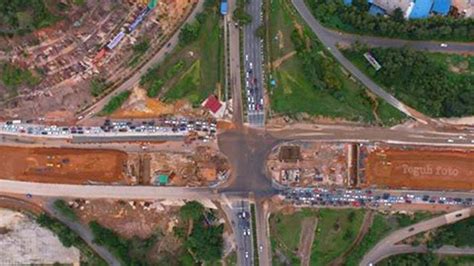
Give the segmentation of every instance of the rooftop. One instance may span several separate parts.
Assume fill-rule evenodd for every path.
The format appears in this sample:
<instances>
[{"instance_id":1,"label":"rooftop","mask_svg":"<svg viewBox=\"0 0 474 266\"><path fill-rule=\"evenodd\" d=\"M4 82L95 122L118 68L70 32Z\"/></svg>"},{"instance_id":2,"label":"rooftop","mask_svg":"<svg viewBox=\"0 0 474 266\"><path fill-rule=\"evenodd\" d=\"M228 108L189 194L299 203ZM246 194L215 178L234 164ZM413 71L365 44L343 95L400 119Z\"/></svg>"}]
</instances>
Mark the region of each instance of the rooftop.
<instances>
[{"instance_id":1,"label":"rooftop","mask_svg":"<svg viewBox=\"0 0 474 266\"><path fill-rule=\"evenodd\" d=\"M404 13L406 13L413 1L414 0L373 0L372 3L377 6L383 9L387 13L392 13L396 8L400 8L403 12Z\"/></svg>"},{"instance_id":2,"label":"rooftop","mask_svg":"<svg viewBox=\"0 0 474 266\"><path fill-rule=\"evenodd\" d=\"M416 0L415 3L415 5L409 17L411 19L420 19L429 17L431 10L433 6L433 0Z\"/></svg>"}]
</instances>

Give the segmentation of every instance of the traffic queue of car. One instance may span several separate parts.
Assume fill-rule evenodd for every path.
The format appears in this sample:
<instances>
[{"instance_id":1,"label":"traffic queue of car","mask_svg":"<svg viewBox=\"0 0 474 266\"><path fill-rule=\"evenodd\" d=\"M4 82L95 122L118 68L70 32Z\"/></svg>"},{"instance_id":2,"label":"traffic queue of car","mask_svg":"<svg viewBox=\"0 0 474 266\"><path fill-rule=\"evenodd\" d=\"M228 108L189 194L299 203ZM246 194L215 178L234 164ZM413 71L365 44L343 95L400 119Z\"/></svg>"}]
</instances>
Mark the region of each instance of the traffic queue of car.
<instances>
[{"instance_id":1,"label":"traffic queue of car","mask_svg":"<svg viewBox=\"0 0 474 266\"><path fill-rule=\"evenodd\" d=\"M365 190L353 189L355 190L341 189L311 188L295 188L286 190L281 193L285 200L296 205L327 206L340 206L363 207L370 207L391 206L394 204L431 204L454 205L473 206L472 197L449 197L436 195L432 191L429 196L421 191L418 193L413 192L409 193L405 193L397 192L396 195L387 192L371 190L369 189ZM439 194L445 194L440 192Z\"/></svg>"},{"instance_id":2,"label":"traffic queue of car","mask_svg":"<svg viewBox=\"0 0 474 266\"><path fill-rule=\"evenodd\" d=\"M87 134L90 135L105 135L113 133L118 134L123 133L139 135L140 134L170 135L177 134L184 135L191 131L195 131L207 136L207 139L214 137L217 131L217 126L215 121L203 120L198 120L183 118L170 118L168 119L140 120L132 121L117 121L105 120L103 125L90 127L80 126L67 126L47 125L33 124L28 121L24 123L20 120L7 121L4 123L0 123L0 132L19 134L54 136L81 135Z\"/></svg>"},{"instance_id":3,"label":"traffic queue of car","mask_svg":"<svg viewBox=\"0 0 474 266\"><path fill-rule=\"evenodd\" d=\"M245 62L248 66L245 76L245 83L247 99L248 110L249 112L258 111L262 111L263 109L263 96L261 90L262 89L258 87L257 79L253 74L253 66L252 62L249 62L249 59L247 54L245 58L246 60L246 62Z\"/></svg>"}]
</instances>

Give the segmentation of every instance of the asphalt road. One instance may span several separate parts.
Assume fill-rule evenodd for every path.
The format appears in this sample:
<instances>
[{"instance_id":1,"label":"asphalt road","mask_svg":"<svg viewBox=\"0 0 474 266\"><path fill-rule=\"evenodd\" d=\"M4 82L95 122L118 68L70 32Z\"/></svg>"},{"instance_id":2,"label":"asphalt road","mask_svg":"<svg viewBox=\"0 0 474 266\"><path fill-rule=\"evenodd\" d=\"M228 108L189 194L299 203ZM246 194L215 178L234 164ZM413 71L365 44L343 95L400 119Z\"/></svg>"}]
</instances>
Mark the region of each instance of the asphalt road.
<instances>
[{"instance_id":1,"label":"asphalt road","mask_svg":"<svg viewBox=\"0 0 474 266\"><path fill-rule=\"evenodd\" d=\"M342 54L337 47L337 40L333 38L333 35L326 30L313 16L302 0L291 0L296 9L313 31L321 42L326 48L341 65L363 84L372 92L408 116L426 124L430 119L421 114L412 111L405 105L379 86L363 73L347 59Z\"/></svg>"},{"instance_id":2,"label":"asphalt road","mask_svg":"<svg viewBox=\"0 0 474 266\"><path fill-rule=\"evenodd\" d=\"M275 189L272 186L272 182L266 177L265 168L265 161L272 148L279 141L264 132L248 129L249 133L245 133L239 130L230 130L219 135L218 140L219 147L222 153L226 155L232 167L232 172L231 176L224 186L219 188L219 192L227 192L246 193L253 192L258 196L264 196L275 193Z\"/></svg>"},{"instance_id":3,"label":"asphalt road","mask_svg":"<svg viewBox=\"0 0 474 266\"><path fill-rule=\"evenodd\" d=\"M468 208L439 216L398 230L392 233L388 236L377 243L377 245L365 254L360 264L363 266L375 264L383 259L396 254L406 253L406 247L402 246L398 247L397 243L407 238L432 229L448 224L454 223L463 219L470 217L474 211L474 208Z\"/></svg>"},{"instance_id":4,"label":"asphalt road","mask_svg":"<svg viewBox=\"0 0 474 266\"><path fill-rule=\"evenodd\" d=\"M435 52L452 53L459 53L463 54L468 53L474 53L474 43L445 42L429 41L414 41L381 37L367 36L346 33L325 29L327 36L332 38L337 42L344 44L352 44L357 42L368 45L370 47L392 47L394 48L409 47L416 50L425 51ZM446 47L441 47L442 42L448 46Z\"/></svg>"},{"instance_id":5,"label":"asphalt road","mask_svg":"<svg viewBox=\"0 0 474 266\"><path fill-rule=\"evenodd\" d=\"M46 183L26 182L6 180L0 180L0 190L4 193L21 194L25 195L29 193L34 196L59 197L66 197L96 199L104 198L115 199L167 199L174 200L187 199L191 200L208 199L215 199L220 196L214 193L208 188L167 187L137 186L92 185L50 184Z\"/></svg>"},{"instance_id":6,"label":"asphalt road","mask_svg":"<svg viewBox=\"0 0 474 266\"><path fill-rule=\"evenodd\" d=\"M256 36L256 31L263 24L262 7L262 0L251 0L246 6L246 11L251 15L252 19L251 23L244 26L244 54L245 83L245 94L247 98L247 113L248 121L251 126L263 127L265 124L265 109L263 100L264 96L263 77L263 39ZM249 96L247 90L251 90Z\"/></svg>"},{"instance_id":7,"label":"asphalt road","mask_svg":"<svg viewBox=\"0 0 474 266\"><path fill-rule=\"evenodd\" d=\"M416 253L426 253L430 251L426 245L415 246L404 244L395 245L390 247L391 248L385 252L384 259L392 256L403 254ZM452 246L446 245L436 250L431 251L431 252L442 255L474 255L474 248L460 248ZM365 264L360 264L362 266Z\"/></svg>"},{"instance_id":8,"label":"asphalt road","mask_svg":"<svg viewBox=\"0 0 474 266\"><path fill-rule=\"evenodd\" d=\"M234 235L237 245L237 249L238 265L249 266L254 265L253 254L252 233L251 235L252 230L250 216L250 205L248 201L240 200L242 201L234 201L232 204L232 219L234 222L233 226L234 230ZM245 218L241 215L245 211Z\"/></svg>"},{"instance_id":9,"label":"asphalt road","mask_svg":"<svg viewBox=\"0 0 474 266\"><path fill-rule=\"evenodd\" d=\"M229 34L229 52L230 76L230 85L232 92L232 98L233 120L235 124L239 127L241 127L243 123L242 92L241 76L240 53L240 33L239 28L235 26L235 22L228 18L228 22L227 26ZM228 2L229 14L233 14L236 7L236 0L229 0Z\"/></svg>"},{"instance_id":10,"label":"asphalt road","mask_svg":"<svg viewBox=\"0 0 474 266\"><path fill-rule=\"evenodd\" d=\"M140 141L138 142L163 141L184 141L184 135L144 135L140 136L128 135L106 136L101 136L75 135L70 142L79 144L82 143L93 143L116 142L133 142Z\"/></svg>"},{"instance_id":11,"label":"asphalt road","mask_svg":"<svg viewBox=\"0 0 474 266\"><path fill-rule=\"evenodd\" d=\"M174 49L178 45L179 37L180 30L177 30L169 40L167 44L161 49L145 64L138 70L128 79L125 81L116 89L114 91L98 101L79 115L83 117L81 120L90 118L101 111L111 98L115 96L124 91L132 89L135 86L139 84L141 77L147 73L147 71L157 64L163 61L167 54ZM183 24L189 23L193 21L198 13L203 10L204 1L198 1L197 5L188 17Z\"/></svg>"}]
</instances>

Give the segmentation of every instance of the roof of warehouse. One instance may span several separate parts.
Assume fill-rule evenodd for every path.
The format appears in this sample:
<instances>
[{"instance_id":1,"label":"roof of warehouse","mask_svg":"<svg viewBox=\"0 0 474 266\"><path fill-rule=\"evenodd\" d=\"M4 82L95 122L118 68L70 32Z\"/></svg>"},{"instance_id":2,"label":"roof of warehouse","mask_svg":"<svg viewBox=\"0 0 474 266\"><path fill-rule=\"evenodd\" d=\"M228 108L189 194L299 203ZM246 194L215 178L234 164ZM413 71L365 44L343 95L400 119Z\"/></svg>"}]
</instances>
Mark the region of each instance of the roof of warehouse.
<instances>
[{"instance_id":1,"label":"roof of warehouse","mask_svg":"<svg viewBox=\"0 0 474 266\"><path fill-rule=\"evenodd\" d=\"M434 0L434 3L432 11L437 13L438 14L447 15L450 9L451 5L451 0Z\"/></svg>"},{"instance_id":2,"label":"roof of warehouse","mask_svg":"<svg viewBox=\"0 0 474 266\"><path fill-rule=\"evenodd\" d=\"M415 5L411 13L410 14L410 18L414 19L427 18L429 15L433 5L433 0L416 0Z\"/></svg>"}]
</instances>

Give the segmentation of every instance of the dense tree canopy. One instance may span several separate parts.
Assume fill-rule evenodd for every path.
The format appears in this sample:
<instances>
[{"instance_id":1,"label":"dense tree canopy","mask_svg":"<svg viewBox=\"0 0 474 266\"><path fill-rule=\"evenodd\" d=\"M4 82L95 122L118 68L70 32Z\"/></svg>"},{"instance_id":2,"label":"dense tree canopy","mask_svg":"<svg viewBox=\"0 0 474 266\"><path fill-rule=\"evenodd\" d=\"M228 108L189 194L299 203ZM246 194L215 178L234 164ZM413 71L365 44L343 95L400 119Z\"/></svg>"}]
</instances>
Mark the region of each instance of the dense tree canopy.
<instances>
[{"instance_id":1,"label":"dense tree canopy","mask_svg":"<svg viewBox=\"0 0 474 266\"><path fill-rule=\"evenodd\" d=\"M47 8L44 0L0 0L0 33L21 33L48 26L57 21L58 17L54 16Z\"/></svg>"},{"instance_id":2,"label":"dense tree canopy","mask_svg":"<svg viewBox=\"0 0 474 266\"><path fill-rule=\"evenodd\" d=\"M215 262L222 258L223 240L223 224L214 225L214 214L207 212L202 204L196 201L189 201L180 210L180 215L184 223L192 223L192 230L190 234L186 236L186 229L182 226L174 228L175 234L179 237L184 239L184 247L192 252L194 260L201 262Z\"/></svg>"},{"instance_id":3,"label":"dense tree canopy","mask_svg":"<svg viewBox=\"0 0 474 266\"><path fill-rule=\"evenodd\" d=\"M469 74L456 74L449 71L446 66L441 65L429 57L428 53L415 51L407 48L400 49L396 48L376 48L371 50L372 54L382 66L382 69L372 75L374 79L401 100L416 109L426 114L436 117L456 117L474 114L474 76ZM347 51L343 52L350 58L353 58L357 56L361 57L367 48L356 51ZM370 65L367 62L367 68L371 69Z\"/></svg>"},{"instance_id":4,"label":"dense tree canopy","mask_svg":"<svg viewBox=\"0 0 474 266\"><path fill-rule=\"evenodd\" d=\"M343 4L342 0L307 0L306 2L314 14L320 22L327 26L341 29L342 30L356 33L389 37L409 39L428 39L449 40L470 41L474 41L474 19L435 16L427 19L407 20L403 19L403 13L399 10L395 10L391 17L373 16L368 13L368 6L366 0L357 0L353 2L352 6L347 6Z\"/></svg>"}]
</instances>

